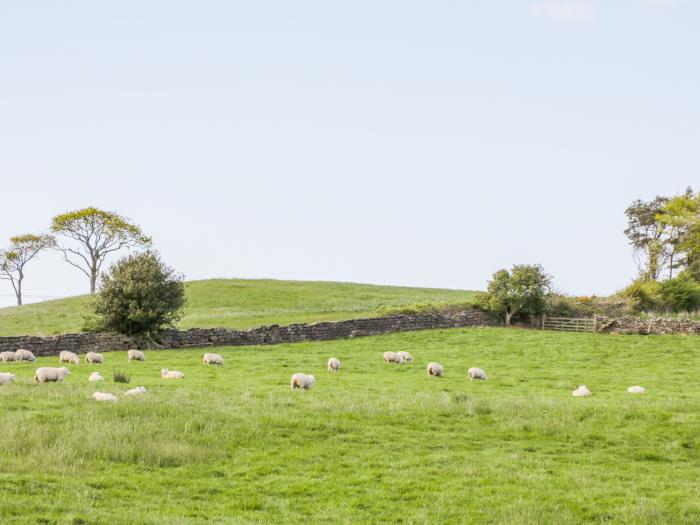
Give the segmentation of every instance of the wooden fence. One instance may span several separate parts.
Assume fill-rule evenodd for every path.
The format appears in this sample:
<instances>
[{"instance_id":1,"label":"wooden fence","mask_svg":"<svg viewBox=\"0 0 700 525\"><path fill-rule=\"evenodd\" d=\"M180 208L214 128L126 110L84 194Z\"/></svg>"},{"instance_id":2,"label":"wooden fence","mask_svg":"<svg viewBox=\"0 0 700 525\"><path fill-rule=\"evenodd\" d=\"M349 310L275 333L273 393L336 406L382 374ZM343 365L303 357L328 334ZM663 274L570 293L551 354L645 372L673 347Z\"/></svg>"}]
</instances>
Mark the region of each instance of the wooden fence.
<instances>
[{"instance_id":1,"label":"wooden fence","mask_svg":"<svg viewBox=\"0 0 700 525\"><path fill-rule=\"evenodd\" d=\"M580 332L596 332L597 327L596 318L572 318L550 317L544 316L542 322L542 329L561 331Z\"/></svg>"}]
</instances>

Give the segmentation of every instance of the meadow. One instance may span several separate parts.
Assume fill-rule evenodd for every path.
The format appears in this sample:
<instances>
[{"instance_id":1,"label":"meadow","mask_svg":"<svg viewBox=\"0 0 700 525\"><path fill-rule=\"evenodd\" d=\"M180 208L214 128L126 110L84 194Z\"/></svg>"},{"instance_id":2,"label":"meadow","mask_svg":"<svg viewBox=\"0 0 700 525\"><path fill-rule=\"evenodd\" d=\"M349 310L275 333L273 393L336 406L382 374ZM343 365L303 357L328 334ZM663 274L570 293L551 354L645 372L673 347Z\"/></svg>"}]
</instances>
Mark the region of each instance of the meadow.
<instances>
[{"instance_id":1,"label":"meadow","mask_svg":"<svg viewBox=\"0 0 700 525\"><path fill-rule=\"evenodd\" d=\"M212 279L186 282L187 304L179 328L211 328L220 327L244 329L270 324L285 324L337 320L375 316L380 306L397 306L415 303L433 302L437 303L466 301L472 298L475 292L453 290L370 285L353 283L230 279ZM79 332L90 309L90 296L80 296L17 307L0 308L0 336L23 335L50 335Z\"/></svg>"},{"instance_id":2,"label":"meadow","mask_svg":"<svg viewBox=\"0 0 700 525\"><path fill-rule=\"evenodd\" d=\"M623 523L627 524L700 523L700 337L576 334L495 328L474 328L416 332L327 342L213 349L226 357L224 368L202 366L202 350L150 351L145 362L127 364L126 352L105 352L105 365L70 365L71 374L63 384L32 384L35 366L57 365L57 358L41 358L38 364L4 364L0 369L17 373L17 383L1 388L0 523L119 524L376 523L429 524L494 523ZM94 390L119 393L141 384L149 389L148 395L100 404L89 399ZM310 392L290 391L289 378L295 372L315 373L319 381ZM412 351L416 361L405 366L383 364L384 350ZM433 360L445 365L445 378L428 378L424 365ZM489 375L488 382L469 382L467 368L481 366ZM111 369L125 369L133 376L129 385L112 383ZM158 376L162 367L184 371L184 380L164 381ZM325 369L328 356L340 358L344 366L336 376ZM594 392L590 398L573 398L570 391L584 383ZM108 380L104 383L87 383L88 374L98 368ZM626 388L637 383L647 388L645 395L628 395Z\"/></svg>"}]
</instances>

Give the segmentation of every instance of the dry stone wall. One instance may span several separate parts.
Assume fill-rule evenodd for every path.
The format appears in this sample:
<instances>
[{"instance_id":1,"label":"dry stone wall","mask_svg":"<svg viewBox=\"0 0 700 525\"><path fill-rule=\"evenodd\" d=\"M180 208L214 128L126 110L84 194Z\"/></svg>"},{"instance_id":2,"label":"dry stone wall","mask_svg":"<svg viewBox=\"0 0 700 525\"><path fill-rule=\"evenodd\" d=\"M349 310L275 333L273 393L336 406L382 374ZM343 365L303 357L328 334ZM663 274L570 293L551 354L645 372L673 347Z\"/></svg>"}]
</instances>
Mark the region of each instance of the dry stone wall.
<instances>
[{"instance_id":1,"label":"dry stone wall","mask_svg":"<svg viewBox=\"0 0 700 525\"><path fill-rule=\"evenodd\" d=\"M632 317L625 317L613 318L597 317L597 331L602 332L649 335L656 334L700 334L700 321L695 321L688 319L665 319L661 318L653 319L643 319Z\"/></svg>"}]
</instances>

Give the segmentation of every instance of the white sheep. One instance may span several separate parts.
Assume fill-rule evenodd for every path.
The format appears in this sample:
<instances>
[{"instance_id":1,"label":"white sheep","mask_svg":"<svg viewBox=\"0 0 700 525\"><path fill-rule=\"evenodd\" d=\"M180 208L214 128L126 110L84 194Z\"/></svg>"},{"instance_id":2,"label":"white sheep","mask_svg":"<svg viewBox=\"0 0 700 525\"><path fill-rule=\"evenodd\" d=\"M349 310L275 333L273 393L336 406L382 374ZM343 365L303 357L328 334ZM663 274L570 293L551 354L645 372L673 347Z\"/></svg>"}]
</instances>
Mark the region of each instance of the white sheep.
<instances>
[{"instance_id":1,"label":"white sheep","mask_svg":"<svg viewBox=\"0 0 700 525\"><path fill-rule=\"evenodd\" d=\"M328 359L327 365L328 371L335 372L339 370L341 366L341 361L336 358L332 357Z\"/></svg>"},{"instance_id":2,"label":"white sheep","mask_svg":"<svg viewBox=\"0 0 700 525\"><path fill-rule=\"evenodd\" d=\"M411 363L414 359L412 355L409 352L405 351L401 351L397 354L404 360L402 361L406 362Z\"/></svg>"},{"instance_id":3,"label":"white sheep","mask_svg":"<svg viewBox=\"0 0 700 525\"><path fill-rule=\"evenodd\" d=\"M97 401L102 401L115 402L119 399L116 396L110 393L94 392L92 396L93 399Z\"/></svg>"},{"instance_id":4,"label":"white sheep","mask_svg":"<svg viewBox=\"0 0 700 525\"><path fill-rule=\"evenodd\" d=\"M79 357L75 353L68 351L61 351L59 355L59 363L68 363L79 364Z\"/></svg>"},{"instance_id":5,"label":"white sheep","mask_svg":"<svg viewBox=\"0 0 700 525\"><path fill-rule=\"evenodd\" d=\"M94 372L92 373L91 373L88 380L91 382L97 382L104 381L104 379L100 374L99 372Z\"/></svg>"},{"instance_id":6,"label":"white sheep","mask_svg":"<svg viewBox=\"0 0 700 525\"><path fill-rule=\"evenodd\" d=\"M86 362L92 364L102 364L104 359L102 354L94 352L88 352L85 357Z\"/></svg>"},{"instance_id":7,"label":"white sheep","mask_svg":"<svg viewBox=\"0 0 700 525\"><path fill-rule=\"evenodd\" d=\"M432 362L427 365L427 371L430 377L431 376L438 377L442 377L444 372L443 366L441 364L434 362Z\"/></svg>"},{"instance_id":8,"label":"white sheep","mask_svg":"<svg viewBox=\"0 0 700 525\"><path fill-rule=\"evenodd\" d=\"M15 381L16 377L15 374L9 373L0 373L0 385L3 385L8 384Z\"/></svg>"},{"instance_id":9,"label":"white sheep","mask_svg":"<svg viewBox=\"0 0 700 525\"><path fill-rule=\"evenodd\" d=\"M161 372L161 377L167 379L180 379L184 378L184 374L182 372L176 371L171 371L167 369L162 369Z\"/></svg>"},{"instance_id":10,"label":"white sheep","mask_svg":"<svg viewBox=\"0 0 700 525\"><path fill-rule=\"evenodd\" d=\"M126 391L124 394L126 396L139 395L147 393L147 391L145 387L141 386Z\"/></svg>"},{"instance_id":11,"label":"white sheep","mask_svg":"<svg viewBox=\"0 0 700 525\"><path fill-rule=\"evenodd\" d=\"M63 367L59 368L49 367L41 367L36 370L35 374L34 381L38 383L49 382L63 381L66 376L70 374L69 368Z\"/></svg>"},{"instance_id":12,"label":"white sheep","mask_svg":"<svg viewBox=\"0 0 700 525\"><path fill-rule=\"evenodd\" d=\"M222 356L218 354L214 353L205 353L203 356L203 361L204 365L212 365L223 366L224 360Z\"/></svg>"},{"instance_id":13,"label":"white sheep","mask_svg":"<svg viewBox=\"0 0 700 525\"><path fill-rule=\"evenodd\" d=\"M311 389L314 385L316 381L316 377L313 375L308 375L301 373L295 373L291 378L291 389L302 389L307 390Z\"/></svg>"},{"instance_id":14,"label":"white sheep","mask_svg":"<svg viewBox=\"0 0 700 525\"><path fill-rule=\"evenodd\" d=\"M22 361L28 361L32 362L36 361L36 357L35 356L31 351L24 349L18 349L15 353L17 357L17 360Z\"/></svg>"},{"instance_id":15,"label":"white sheep","mask_svg":"<svg viewBox=\"0 0 700 525\"><path fill-rule=\"evenodd\" d=\"M647 391L644 387L638 386L631 386L626 390L630 393L637 394L643 394Z\"/></svg>"},{"instance_id":16,"label":"white sheep","mask_svg":"<svg viewBox=\"0 0 700 525\"><path fill-rule=\"evenodd\" d=\"M471 367L473 368L469 368L468 373L470 380L474 380L474 379L487 381L487 376L484 371L484 370L481 369L476 367Z\"/></svg>"},{"instance_id":17,"label":"white sheep","mask_svg":"<svg viewBox=\"0 0 700 525\"><path fill-rule=\"evenodd\" d=\"M403 364L404 361L402 356L395 352L387 351L388 352L384 352L383 357L385 363L394 363Z\"/></svg>"},{"instance_id":18,"label":"white sheep","mask_svg":"<svg viewBox=\"0 0 700 525\"><path fill-rule=\"evenodd\" d=\"M18 360L17 355L15 352L9 351L2 351L4 352L0 352L0 362L13 362Z\"/></svg>"},{"instance_id":19,"label":"white sheep","mask_svg":"<svg viewBox=\"0 0 700 525\"><path fill-rule=\"evenodd\" d=\"M572 392L573 397L584 397L589 396L591 395L591 391L584 385L580 385L577 389Z\"/></svg>"},{"instance_id":20,"label":"white sheep","mask_svg":"<svg viewBox=\"0 0 700 525\"><path fill-rule=\"evenodd\" d=\"M145 355L142 351L135 349L130 349L127 353L129 362L133 360L142 361L146 360L145 359Z\"/></svg>"}]
</instances>

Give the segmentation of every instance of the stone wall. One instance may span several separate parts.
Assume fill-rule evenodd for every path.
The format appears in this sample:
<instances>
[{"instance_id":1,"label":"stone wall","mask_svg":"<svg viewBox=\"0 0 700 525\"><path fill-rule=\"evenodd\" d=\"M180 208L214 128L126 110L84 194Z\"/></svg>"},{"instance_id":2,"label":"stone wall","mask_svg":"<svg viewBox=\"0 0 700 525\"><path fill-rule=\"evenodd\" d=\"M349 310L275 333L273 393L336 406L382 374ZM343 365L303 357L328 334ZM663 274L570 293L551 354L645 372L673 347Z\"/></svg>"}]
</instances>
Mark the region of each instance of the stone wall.
<instances>
[{"instance_id":1,"label":"stone wall","mask_svg":"<svg viewBox=\"0 0 700 525\"><path fill-rule=\"evenodd\" d=\"M24 348L39 356L57 356L61 350L69 350L78 353L93 351L124 350L131 348L146 348L167 349L224 346L263 345L272 344L330 340L418 330L493 325L488 315L475 309L457 314L441 315L404 315L311 324L294 324L287 326L265 326L248 330L211 329L167 330L158 339L147 344L116 334L70 334L48 337L0 337L0 351Z\"/></svg>"},{"instance_id":2,"label":"stone wall","mask_svg":"<svg viewBox=\"0 0 700 525\"><path fill-rule=\"evenodd\" d=\"M695 321L688 319L665 319L661 318L644 320L639 318L631 317L608 318L602 317L597 317L597 331L601 332L650 335L651 334L700 334L700 321Z\"/></svg>"}]
</instances>

